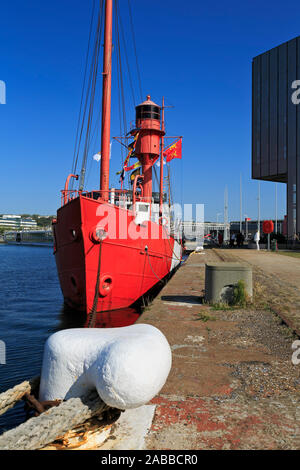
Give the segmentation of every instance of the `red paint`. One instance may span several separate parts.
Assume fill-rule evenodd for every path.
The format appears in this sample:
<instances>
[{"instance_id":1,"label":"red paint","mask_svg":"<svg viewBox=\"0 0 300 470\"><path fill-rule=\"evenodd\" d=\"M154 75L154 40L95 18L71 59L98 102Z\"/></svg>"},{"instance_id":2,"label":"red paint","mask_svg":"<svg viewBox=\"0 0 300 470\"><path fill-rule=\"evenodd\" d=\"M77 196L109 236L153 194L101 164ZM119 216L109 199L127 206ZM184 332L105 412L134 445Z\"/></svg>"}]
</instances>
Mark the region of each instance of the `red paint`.
<instances>
[{"instance_id":1,"label":"red paint","mask_svg":"<svg viewBox=\"0 0 300 470\"><path fill-rule=\"evenodd\" d=\"M182 157L182 138L179 138L175 143L166 148L164 152L164 156L166 157L166 162L170 162L172 159L176 158L181 159Z\"/></svg>"},{"instance_id":2,"label":"red paint","mask_svg":"<svg viewBox=\"0 0 300 470\"><path fill-rule=\"evenodd\" d=\"M102 122L101 145L101 165L100 188L102 192L103 198L106 202L108 199L109 193L109 167L110 145L111 96L111 83L112 49L112 0L106 0L105 13L104 51L103 62L103 78L102 101Z\"/></svg>"},{"instance_id":3,"label":"red paint","mask_svg":"<svg viewBox=\"0 0 300 470\"><path fill-rule=\"evenodd\" d=\"M254 411L251 405L224 400L221 404L208 397L187 397L176 400L170 397L157 396L150 402L156 405L155 417L152 424L151 431L159 440L160 432L167 432L172 435L172 426L179 424L186 426L194 445L198 449L237 449L262 447L272 449L277 448L278 444L266 430L271 426L278 426L282 438L290 431L295 431L296 427L295 422L288 419L282 414L269 412L262 406L257 405ZM175 428L175 439L176 437L176 426Z\"/></svg>"},{"instance_id":4,"label":"red paint","mask_svg":"<svg viewBox=\"0 0 300 470\"><path fill-rule=\"evenodd\" d=\"M272 233L274 230L274 224L272 220L265 220L263 223L263 232L267 234Z\"/></svg>"},{"instance_id":5,"label":"red paint","mask_svg":"<svg viewBox=\"0 0 300 470\"><path fill-rule=\"evenodd\" d=\"M135 212L135 205L137 197L137 189L140 189L141 191L141 197L143 197L144 196L143 191L143 186L138 182L141 181L144 179L144 175L136 175L134 179L133 188L133 207Z\"/></svg>"},{"instance_id":6,"label":"red paint","mask_svg":"<svg viewBox=\"0 0 300 470\"><path fill-rule=\"evenodd\" d=\"M142 165L142 172L144 176L143 184L144 200L150 202L152 197L152 169L153 165L158 159L160 152L160 139L166 133L161 128L161 124L160 119L144 117L140 118L137 114L136 124L136 128L139 129L139 136L136 145L135 152ZM149 107L149 109L156 107L160 109L158 105L151 101L149 94L147 100L136 107L138 113L139 108Z\"/></svg>"},{"instance_id":7,"label":"red paint","mask_svg":"<svg viewBox=\"0 0 300 470\"><path fill-rule=\"evenodd\" d=\"M128 326L134 324L140 316L134 309L129 308L125 309L112 311L102 312L97 313L95 319L94 328L111 328ZM88 327L88 319L87 321L84 327Z\"/></svg>"},{"instance_id":8,"label":"red paint","mask_svg":"<svg viewBox=\"0 0 300 470\"><path fill-rule=\"evenodd\" d=\"M116 217L115 237L109 236L102 241L101 267L100 278L104 276L112 277L112 285L107 295L99 295L97 311L104 311L125 308L131 305L157 283L159 279L164 278L171 270L174 242L173 237L165 238L165 230L162 226L155 223L149 222L137 227L140 237L136 239L132 238L129 232L131 227L135 227L133 211L121 209L100 199L96 200L79 193L79 196L60 208L57 213L57 221L53 228L56 245L55 256L61 288L66 304L81 311L90 312L94 301L100 245L90 234L95 232L95 227L107 229L107 214L115 211ZM125 218L128 229L123 233L120 223L121 218ZM158 238L152 239L147 235L155 232ZM100 206L103 215L97 217L96 213ZM144 248L148 247L147 254Z\"/></svg>"},{"instance_id":9,"label":"red paint","mask_svg":"<svg viewBox=\"0 0 300 470\"><path fill-rule=\"evenodd\" d=\"M149 221L135 223L136 217L135 209L121 208L112 200L112 196L128 197L128 192L115 190L110 193L109 188L110 123L111 115L112 16L112 0L106 0L105 17L102 107L101 163L100 192L68 191L69 180L73 175L69 175L62 197L63 206L58 210L56 222L53 226L55 245L55 255L60 283L65 302L69 306L85 312L90 313L95 302L97 312L108 311L125 308L131 305L161 280L169 274L174 265L173 261L174 239L162 225ZM165 131L161 129L160 108L147 97L147 101L136 107L137 111L136 126L138 130L135 153L142 165L142 191L137 193L137 180L135 181L133 201L152 202L152 166L159 156L160 150L160 140ZM114 223L107 226L107 216L112 216ZM141 204L141 213L148 204L144 204L144 209Z\"/></svg>"},{"instance_id":10,"label":"red paint","mask_svg":"<svg viewBox=\"0 0 300 470\"><path fill-rule=\"evenodd\" d=\"M63 189L62 193L64 204L66 204L68 200L68 190L70 179L73 178L77 180L78 180L78 175L70 174L69 174L66 180L64 190Z\"/></svg>"}]
</instances>

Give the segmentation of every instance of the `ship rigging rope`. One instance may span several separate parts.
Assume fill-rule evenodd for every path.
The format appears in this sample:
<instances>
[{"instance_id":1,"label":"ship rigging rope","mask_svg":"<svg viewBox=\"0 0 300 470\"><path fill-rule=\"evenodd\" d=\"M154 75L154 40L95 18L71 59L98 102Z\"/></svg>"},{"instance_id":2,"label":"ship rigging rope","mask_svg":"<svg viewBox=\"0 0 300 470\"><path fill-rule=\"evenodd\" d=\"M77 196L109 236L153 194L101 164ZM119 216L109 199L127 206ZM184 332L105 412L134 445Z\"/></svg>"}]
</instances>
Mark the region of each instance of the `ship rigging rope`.
<instances>
[{"instance_id":1,"label":"ship rigging rope","mask_svg":"<svg viewBox=\"0 0 300 470\"><path fill-rule=\"evenodd\" d=\"M72 171L73 175L76 171L78 159L77 147L78 143L80 123L84 96L84 92L86 84L86 80L88 64L89 57L92 32L92 28L94 20L95 8L95 0L93 0L92 12L91 15L89 35L86 56L84 71L84 76L83 80L81 97L80 104L76 133L74 149L72 169Z\"/></svg>"},{"instance_id":2,"label":"ship rigging rope","mask_svg":"<svg viewBox=\"0 0 300 470\"><path fill-rule=\"evenodd\" d=\"M157 172L155 166L154 167L155 163L153 166L155 180L157 184L158 188L159 188L160 184L159 183Z\"/></svg>"},{"instance_id":3,"label":"ship rigging rope","mask_svg":"<svg viewBox=\"0 0 300 470\"><path fill-rule=\"evenodd\" d=\"M90 141L90 135L91 123L93 115L94 101L96 90L100 45L103 23L103 8L104 0L99 0L99 9L93 51L90 63L90 70L87 85L85 78L82 89L82 94L83 96L85 91L85 102L83 110L81 105L81 111L79 115L79 121L81 115L81 123L79 136L76 137L75 152L75 160L73 164L73 173L76 172L79 154L81 147L84 128L86 127L86 133L83 158L81 172L81 186L84 178L87 153L89 149ZM89 62L90 45L89 43L86 61ZM92 11L91 28L92 29L94 21L94 11ZM88 118L86 118L88 106L89 108Z\"/></svg>"},{"instance_id":4,"label":"ship rigging rope","mask_svg":"<svg viewBox=\"0 0 300 470\"><path fill-rule=\"evenodd\" d=\"M125 62L127 67L127 76L131 91L133 104L135 108L137 102L139 98L135 94L135 89L133 76L132 72L133 68L130 64L129 52L127 46L128 38L124 31L124 30L121 12L119 5L119 0L115 0L116 34L116 39L118 55L118 60L121 66L121 57L120 50L124 51ZM128 4L129 20L131 30L133 49L137 78L139 85L140 97L142 101L142 92L141 77L138 58L136 44L133 22L132 12L131 8L130 1L128 0ZM122 83L122 68L120 66L121 81ZM126 25L128 21L126 18Z\"/></svg>"},{"instance_id":5,"label":"ship rigging rope","mask_svg":"<svg viewBox=\"0 0 300 470\"><path fill-rule=\"evenodd\" d=\"M118 0L116 0L115 7L115 29L116 51L116 61L117 75L118 95L119 115L120 127L120 136L124 136L126 140L127 133L127 126L126 107L126 103L124 89L124 77L122 61L122 57L121 50L124 49L124 52L127 69L127 78L128 76L132 97L134 107L135 105L135 98L131 68L129 64L125 38L123 28L121 16L119 6ZM122 168L124 161L124 152L123 145L121 145L121 154ZM130 181L129 176L127 173L128 185ZM123 47L122 49L121 36L123 40Z\"/></svg>"},{"instance_id":6,"label":"ship rigging rope","mask_svg":"<svg viewBox=\"0 0 300 470\"><path fill-rule=\"evenodd\" d=\"M116 37L116 44L117 54L116 54L118 74L119 98L121 104L118 108L122 110L123 126L123 131L125 136L127 133L126 122L127 124L126 114L125 97L124 88L123 71L122 67L121 50L121 45L119 29L120 29L119 24L121 20L120 17L118 5L119 5L117 0L116 3L115 13L116 19L115 23ZM121 120L121 114L120 116L120 122Z\"/></svg>"},{"instance_id":7,"label":"ship rigging rope","mask_svg":"<svg viewBox=\"0 0 300 470\"><path fill-rule=\"evenodd\" d=\"M76 172L78 159L81 146L81 142L83 134L84 126L85 126L86 114L90 95L90 91L92 83L92 79L93 67L95 52L95 48L97 44L97 37L96 37L94 45L94 53L91 59L90 69L88 82L86 92L85 103L81 121L81 128L79 138L79 140L77 144L77 150L75 160L75 164L74 168L72 172L74 173ZM101 19L103 15L103 0L100 0L100 7L98 17L98 24L99 22L99 16L101 13ZM94 22L94 18L92 16L91 25L92 26ZM73 189L73 181L72 179L71 185L71 189ZM85 86L83 86L82 93L84 93L84 90ZM87 60L89 60L89 58L87 55ZM89 56L89 52L88 50L88 54Z\"/></svg>"},{"instance_id":8,"label":"ship rigging rope","mask_svg":"<svg viewBox=\"0 0 300 470\"><path fill-rule=\"evenodd\" d=\"M141 101L143 98L140 71L138 59L136 44L134 29L131 6L130 1L131 0L128 0L128 7L130 19L131 29L133 41L135 55L137 72L139 84L140 94Z\"/></svg>"},{"instance_id":9,"label":"ship rigging rope","mask_svg":"<svg viewBox=\"0 0 300 470\"><path fill-rule=\"evenodd\" d=\"M101 49L101 43L104 13L104 0L93 0L85 64L84 68L83 81L79 113L75 141L72 170L73 175L77 172L78 161L81 150L83 154L82 157L81 174L79 182L79 189L82 190L86 185L86 172L90 172L92 161L89 161L89 169L87 165L88 156L98 128L101 114L101 106L96 116L94 116L95 102L95 95L100 96L100 91L97 84L97 79L100 75L98 71L99 57ZM128 36L125 32L121 16L119 0L115 0L115 41L117 77L119 93L120 136L127 135L126 103L124 89L124 76L130 87L134 107L138 96L134 96L139 91L142 100L142 92L141 77L138 59L132 11L130 0L128 0L128 13L129 17L125 22L130 24L133 48L133 54L135 61L135 67L130 63L130 58L128 46ZM132 68L136 68L138 87L135 87L135 82L133 78ZM73 190L74 184L74 179L70 183L70 190ZM121 154L122 162L124 161L123 154L123 146L121 146ZM122 65L121 50L124 55L124 60ZM93 35L93 28L95 31Z\"/></svg>"},{"instance_id":10,"label":"ship rigging rope","mask_svg":"<svg viewBox=\"0 0 300 470\"><path fill-rule=\"evenodd\" d=\"M84 186L85 172L88 153L89 152L91 133L91 129L93 117L95 99L97 80L98 72L98 68L100 48L101 36L102 24L102 20L101 9L99 12L95 44L94 51L94 57L92 67L92 78L91 93L88 116L85 141L83 157L81 172L81 176L79 185L79 189L82 190ZM109 67L112 65L110 63Z\"/></svg>"},{"instance_id":11,"label":"ship rigging rope","mask_svg":"<svg viewBox=\"0 0 300 470\"><path fill-rule=\"evenodd\" d=\"M116 0L116 14L117 36L117 41L119 44L119 48L118 46L119 50L121 45L120 38L120 32L123 41L124 47L124 54L127 67L127 69L129 81L132 97L134 107L136 106L136 102L135 97L133 82L130 65L129 64L128 55L127 51L125 38L123 25L121 16L119 12L119 5L118 0Z\"/></svg>"},{"instance_id":12,"label":"ship rigging rope","mask_svg":"<svg viewBox=\"0 0 300 470\"><path fill-rule=\"evenodd\" d=\"M123 49L126 61L127 71L127 75L130 85L133 103L135 105L134 89L131 68L129 63L124 32L120 13L118 0L116 0L114 13L115 15L114 27L116 58L117 77L118 91L120 131L120 136L128 134L127 133L126 100L125 101L124 82L124 75L123 70L124 66L122 63L121 49ZM99 124L101 112L101 108L99 106L99 111L90 143L94 138L95 134ZM123 147L121 147L121 152L122 166L124 161L123 152ZM88 180L91 168L91 160L89 163L88 175L87 180ZM84 168L87 160L87 153L85 153L85 157ZM123 39L123 44L121 44L121 36Z\"/></svg>"}]
</instances>

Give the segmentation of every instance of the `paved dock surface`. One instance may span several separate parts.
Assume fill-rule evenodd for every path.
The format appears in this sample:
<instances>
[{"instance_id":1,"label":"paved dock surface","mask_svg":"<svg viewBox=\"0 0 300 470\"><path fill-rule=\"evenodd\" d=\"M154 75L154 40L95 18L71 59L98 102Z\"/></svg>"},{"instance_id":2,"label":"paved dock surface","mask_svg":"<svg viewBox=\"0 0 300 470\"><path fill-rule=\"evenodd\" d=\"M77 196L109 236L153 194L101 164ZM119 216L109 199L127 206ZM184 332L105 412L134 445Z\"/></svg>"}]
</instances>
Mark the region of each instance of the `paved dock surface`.
<instances>
[{"instance_id":1,"label":"paved dock surface","mask_svg":"<svg viewBox=\"0 0 300 470\"><path fill-rule=\"evenodd\" d=\"M147 449L300 449L299 417L300 391L300 367L291 363L291 345L297 337L270 308L270 301L274 303L276 290L264 292L264 266L259 264L262 260L255 261L256 253L245 250L210 250L200 254L193 253L163 289L153 303L142 315L139 322L152 324L160 329L166 336L171 346L173 355L173 366L167 382L161 392L152 402L157 405L154 421L146 441ZM202 302L206 262L222 262L222 259L253 263L254 285L254 305L243 309L215 310ZM286 262L286 257L274 254L261 254L285 259L281 263ZM272 280L273 272L265 274Z\"/></svg>"},{"instance_id":2,"label":"paved dock surface","mask_svg":"<svg viewBox=\"0 0 300 470\"><path fill-rule=\"evenodd\" d=\"M241 249L233 249L229 250L215 250L219 257L226 261L233 259L236 261L243 262L251 265L255 273L257 286L260 290L260 296L266 298L266 301L286 322L300 337L300 258L296 258L280 254L280 252L272 252Z\"/></svg>"}]
</instances>

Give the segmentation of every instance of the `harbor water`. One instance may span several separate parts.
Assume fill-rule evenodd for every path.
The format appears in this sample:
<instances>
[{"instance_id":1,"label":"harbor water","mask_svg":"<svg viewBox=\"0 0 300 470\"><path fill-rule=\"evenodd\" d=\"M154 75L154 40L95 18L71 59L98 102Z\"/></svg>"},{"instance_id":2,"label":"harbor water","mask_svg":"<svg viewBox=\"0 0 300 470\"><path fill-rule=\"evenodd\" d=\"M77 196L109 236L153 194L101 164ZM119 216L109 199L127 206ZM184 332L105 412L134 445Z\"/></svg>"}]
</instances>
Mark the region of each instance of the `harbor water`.
<instances>
[{"instance_id":1,"label":"harbor water","mask_svg":"<svg viewBox=\"0 0 300 470\"><path fill-rule=\"evenodd\" d=\"M87 323L86 315L82 315L64 308L62 296L58 280L54 257L51 248L7 245L0 243L0 340L4 342L6 347L6 364L0 364L0 393L22 382L40 374L44 344L47 338L54 332L62 329L78 327L85 327ZM113 312L104 312L97 315L95 327L115 327L133 324L139 316L139 311L132 309L126 309ZM23 401L0 417L0 434L9 429L23 422L25 418L24 403Z\"/></svg>"}]
</instances>

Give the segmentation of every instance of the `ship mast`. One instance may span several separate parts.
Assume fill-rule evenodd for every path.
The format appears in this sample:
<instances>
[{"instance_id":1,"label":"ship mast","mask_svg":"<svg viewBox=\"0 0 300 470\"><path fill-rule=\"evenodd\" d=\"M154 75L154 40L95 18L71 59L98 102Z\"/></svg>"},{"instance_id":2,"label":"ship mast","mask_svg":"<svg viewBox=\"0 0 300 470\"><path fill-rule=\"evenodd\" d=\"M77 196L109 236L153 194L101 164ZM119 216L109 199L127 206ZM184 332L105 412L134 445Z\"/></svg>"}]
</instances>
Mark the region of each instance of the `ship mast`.
<instances>
[{"instance_id":1,"label":"ship mast","mask_svg":"<svg viewBox=\"0 0 300 470\"><path fill-rule=\"evenodd\" d=\"M110 146L111 104L111 82L112 60L112 4L113 0L106 0L105 9L105 20L104 43L103 70L102 108L101 148L101 164L100 187L102 198L106 201L108 201L109 195L109 168Z\"/></svg>"},{"instance_id":2,"label":"ship mast","mask_svg":"<svg viewBox=\"0 0 300 470\"><path fill-rule=\"evenodd\" d=\"M161 146L160 167L160 190L159 211L160 223L162 223L163 207L163 166L164 138L164 134L162 134L161 137ZM164 108L164 96L162 99L162 112L161 125L161 129L164 133L165 130L164 113L165 106Z\"/></svg>"}]
</instances>

